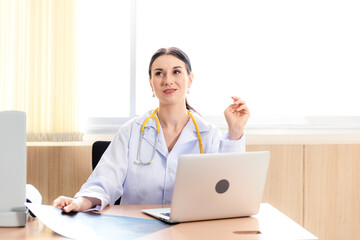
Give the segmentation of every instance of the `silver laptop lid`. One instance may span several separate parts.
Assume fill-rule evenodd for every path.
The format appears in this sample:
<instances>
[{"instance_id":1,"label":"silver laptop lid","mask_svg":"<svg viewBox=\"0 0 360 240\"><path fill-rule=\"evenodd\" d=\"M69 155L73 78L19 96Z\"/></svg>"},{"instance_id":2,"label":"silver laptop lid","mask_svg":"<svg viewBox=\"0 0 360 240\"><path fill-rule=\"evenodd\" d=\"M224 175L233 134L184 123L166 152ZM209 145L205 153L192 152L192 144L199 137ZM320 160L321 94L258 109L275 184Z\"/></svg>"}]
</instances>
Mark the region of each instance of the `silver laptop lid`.
<instances>
[{"instance_id":1,"label":"silver laptop lid","mask_svg":"<svg viewBox=\"0 0 360 240\"><path fill-rule=\"evenodd\" d=\"M266 151L262 152L230 153L206 154L184 155L180 156L179 160L171 210L171 220L178 222L225 218L246 216L253 215L258 213L264 189L270 157L270 152Z\"/></svg>"}]
</instances>

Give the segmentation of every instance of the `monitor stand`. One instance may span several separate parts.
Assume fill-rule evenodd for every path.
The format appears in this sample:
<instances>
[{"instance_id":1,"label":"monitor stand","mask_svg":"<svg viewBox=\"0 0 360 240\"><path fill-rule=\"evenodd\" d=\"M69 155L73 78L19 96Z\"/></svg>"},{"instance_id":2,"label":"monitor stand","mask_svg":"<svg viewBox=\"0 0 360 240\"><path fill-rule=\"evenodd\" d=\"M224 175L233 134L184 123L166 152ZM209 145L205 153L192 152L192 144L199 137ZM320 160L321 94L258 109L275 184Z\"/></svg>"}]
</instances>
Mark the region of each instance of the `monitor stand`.
<instances>
[{"instance_id":1,"label":"monitor stand","mask_svg":"<svg viewBox=\"0 0 360 240\"><path fill-rule=\"evenodd\" d=\"M27 215L28 212L26 208L22 209L19 209L18 213L16 210L15 210L7 212L0 212L0 227L21 227L26 225Z\"/></svg>"}]
</instances>

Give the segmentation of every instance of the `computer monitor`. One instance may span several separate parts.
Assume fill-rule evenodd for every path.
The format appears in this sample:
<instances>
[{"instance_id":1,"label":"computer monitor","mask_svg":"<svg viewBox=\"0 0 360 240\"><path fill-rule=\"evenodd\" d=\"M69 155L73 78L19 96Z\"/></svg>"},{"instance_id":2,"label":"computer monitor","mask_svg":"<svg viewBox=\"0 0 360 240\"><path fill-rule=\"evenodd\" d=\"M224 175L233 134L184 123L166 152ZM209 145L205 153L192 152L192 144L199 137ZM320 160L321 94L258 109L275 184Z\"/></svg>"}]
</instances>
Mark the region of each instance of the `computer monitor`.
<instances>
[{"instance_id":1,"label":"computer monitor","mask_svg":"<svg viewBox=\"0 0 360 240\"><path fill-rule=\"evenodd\" d=\"M5 111L0 113L0 190L1 194L0 201L0 227L14 227L25 226L26 222L26 209L25 205L26 197L26 115L24 112L14 111Z\"/></svg>"}]
</instances>

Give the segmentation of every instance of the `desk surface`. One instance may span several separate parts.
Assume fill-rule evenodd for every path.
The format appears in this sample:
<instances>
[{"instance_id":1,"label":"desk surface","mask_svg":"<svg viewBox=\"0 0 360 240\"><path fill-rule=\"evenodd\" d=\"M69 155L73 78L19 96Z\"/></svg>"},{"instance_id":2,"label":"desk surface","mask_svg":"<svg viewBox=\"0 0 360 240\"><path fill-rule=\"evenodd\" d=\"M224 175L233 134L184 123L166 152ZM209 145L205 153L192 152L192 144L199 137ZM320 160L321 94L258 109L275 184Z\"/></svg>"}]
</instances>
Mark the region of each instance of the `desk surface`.
<instances>
[{"instance_id":1,"label":"desk surface","mask_svg":"<svg viewBox=\"0 0 360 240\"><path fill-rule=\"evenodd\" d=\"M148 235L139 239L154 239L158 240L165 239L234 239L238 240L245 239L249 240L254 239L299 239L308 240L317 238L292 220L269 204L263 203L258 214L252 217L205 221L184 223L174 225L165 229ZM30 219L25 227L19 228L0 228L0 239L67 239L57 234L36 219ZM145 208L164 207L157 205L130 205L126 206L115 206L107 207L102 213L141 218L154 219L140 212L140 210Z\"/></svg>"}]
</instances>

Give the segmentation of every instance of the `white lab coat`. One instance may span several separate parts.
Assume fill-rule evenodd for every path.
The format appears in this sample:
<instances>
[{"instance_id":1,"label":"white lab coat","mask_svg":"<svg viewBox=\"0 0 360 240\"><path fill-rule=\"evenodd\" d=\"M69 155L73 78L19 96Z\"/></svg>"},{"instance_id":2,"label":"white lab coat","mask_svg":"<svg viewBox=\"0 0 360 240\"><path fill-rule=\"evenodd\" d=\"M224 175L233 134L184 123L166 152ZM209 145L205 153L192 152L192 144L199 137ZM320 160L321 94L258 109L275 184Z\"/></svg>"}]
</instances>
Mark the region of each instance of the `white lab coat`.
<instances>
[{"instance_id":1,"label":"white lab coat","mask_svg":"<svg viewBox=\"0 0 360 240\"><path fill-rule=\"evenodd\" d=\"M109 204L113 204L121 195L121 204L171 204L178 159L181 154L196 154L200 153L199 143L196 130L193 122L191 118L184 128L170 153L168 151L161 126L153 164L147 165L138 165L134 163L137 157L140 129L145 119L151 115L152 110L142 116L134 118L123 125L119 130L100 160L97 166L87 181L81 188L75 197L84 196L97 198L101 200L101 204L90 210L101 210ZM228 140L228 134L222 137L219 129L206 121L195 112L193 115L198 125L202 140L204 153L229 152L245 152L245 139L244 135L240 140ZM156 131L156 120L150 119L145 127L142 142L141 160L144 162L150 161L155 141Z\"/></svg>"}]
</instances>

